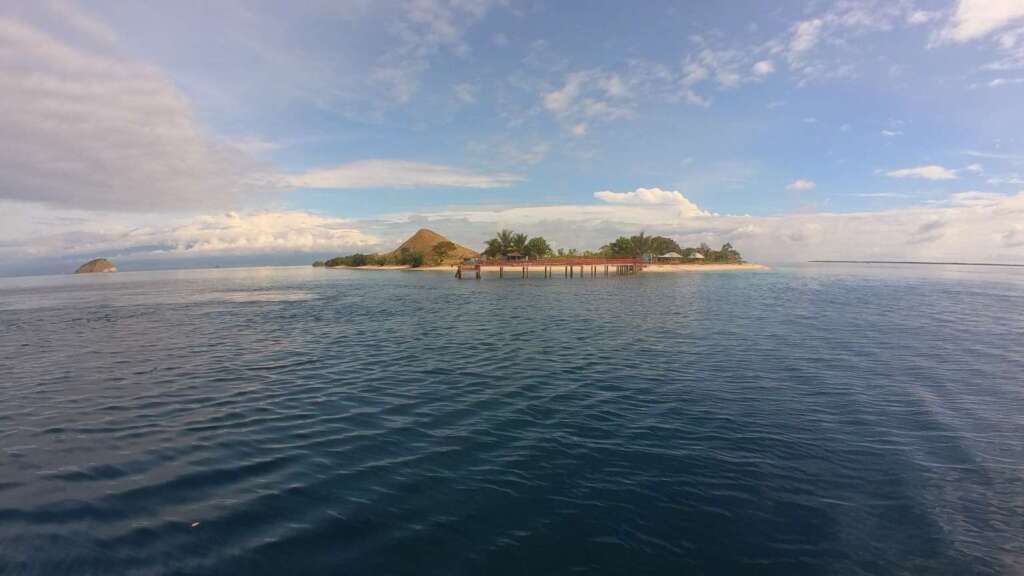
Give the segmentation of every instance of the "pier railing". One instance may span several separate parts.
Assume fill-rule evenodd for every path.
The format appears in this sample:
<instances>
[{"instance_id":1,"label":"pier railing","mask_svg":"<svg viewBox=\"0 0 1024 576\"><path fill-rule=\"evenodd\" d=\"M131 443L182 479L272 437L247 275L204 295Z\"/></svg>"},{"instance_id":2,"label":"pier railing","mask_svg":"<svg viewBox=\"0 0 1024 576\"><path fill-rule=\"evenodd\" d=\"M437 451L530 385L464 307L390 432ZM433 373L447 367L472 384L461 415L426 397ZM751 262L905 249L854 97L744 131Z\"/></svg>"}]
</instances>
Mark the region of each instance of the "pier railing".
<instances>
[{"instance_id":1,"label":"pier railing","mask_svg":"<svg viewBox=\"0 0 1024 576\"><path fill-rule=\"evenodd\" d=\"M527 278L531 270L542 269L545 278L553 277L557 268L561 268L564 276L568 278L591 276L595 277L603 273L604 276L615 275L634 274L642 271L646 261L636 258L557 257L556 257L531 260L478 259L458 265L455 277L462 278L465 271L472 270L476 278L480 280L484 268L497 269L499 279L503 278L506 267L511 271L520 270L522 277Z\"/></svg>"}]
</instances>

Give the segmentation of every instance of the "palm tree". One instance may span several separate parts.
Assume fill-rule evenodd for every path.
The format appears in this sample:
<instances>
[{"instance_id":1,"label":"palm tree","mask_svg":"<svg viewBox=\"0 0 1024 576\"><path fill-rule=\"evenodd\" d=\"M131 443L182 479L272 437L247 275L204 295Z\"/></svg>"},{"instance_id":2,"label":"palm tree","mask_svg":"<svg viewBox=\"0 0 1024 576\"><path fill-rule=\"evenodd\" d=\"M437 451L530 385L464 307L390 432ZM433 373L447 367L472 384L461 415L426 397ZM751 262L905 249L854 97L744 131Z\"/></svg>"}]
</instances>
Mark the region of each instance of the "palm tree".
<instances>
[{"instance_id":1,"label":"palm tree","mask_svg":"<svg viewBox=\"0 0 1024 576\"><path fill-rule=\"evenodd\" d=\"M505 253L511 249L516 235L513 231L507 229L503 229L496 234L495 240L497 240L502 249L502 253Z\"/></svg>"},{"instance_id":2,"label":"palm tree","mask_svg":"<svg viewBox=\"0 0 1024 576\"><path fill-rule=\"evenodd\" d=\"M508 252L513 252L513 251L521 253L524 251L529 239L529 237L524 233L515 233L512 237Z\"/></svg>"},{"instance_id":3,"label":"palm tree","mask_svg":"<svg viewBox=\"0 0 1024 576\"><path fill-rule=\"evenodd\" d=\"M640 231L642 232L637 236L632 237L631 240L636 257L642 258L646 255L651 253L653 247L652 242L652 238L645 235L644 231Z\"/></svg>"}]
</instances>

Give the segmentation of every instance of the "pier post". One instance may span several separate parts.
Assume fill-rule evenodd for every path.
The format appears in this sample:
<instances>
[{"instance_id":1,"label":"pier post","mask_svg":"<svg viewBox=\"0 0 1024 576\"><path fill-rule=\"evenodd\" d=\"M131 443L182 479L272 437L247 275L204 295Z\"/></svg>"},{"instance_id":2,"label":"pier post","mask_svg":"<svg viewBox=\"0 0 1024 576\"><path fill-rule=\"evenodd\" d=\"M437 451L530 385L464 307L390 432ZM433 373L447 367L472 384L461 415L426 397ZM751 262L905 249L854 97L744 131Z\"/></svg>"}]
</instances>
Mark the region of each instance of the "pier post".
<instances>
[{"instance_id":1,"label":"pier post","mask_svg":"<svg viewBox=\"0 0 1024 576\"><path fill-rule=\"evenodd\" d=\"M574 270L575 266L570 266L569 269L569 277L572 278L574 277Z\"/></svg>"},{"instance_id":2,"label":"pier post","mask_svg":"<svg viewBox=\"0 0 1024 576\"><path fill-rule=\"evenodd\" d=\"M503 278L503 266L499 266L499 278Z\"/></svg>"},{"instance_id":3,"label":"pier post","mask_svg":"<svg viewBox=\"0 0 1024 576\"><path fill-rule=\"evenodd\" d=\"M523 266L522 269L522 278L526 278L527 276L527 266Z\"/></svg>"},{"instance_id":4,"label":"pier post","mask_svg":"<svg viewBox=\"0 0 1024 576\"><path fill-rule=\"evenodd\" d=\"M455 278L460 279L462 278L462 267L463 266L459 265L456 270Z\"/></svg>"},{"instance_id":5,"label":"pier post","mask_svg":"<svg viewBox=\"0 0 1024 576\"><path fill-rule=\"evenodd\" d=\"M475 278L478 280L482 279L481 278L481 266L477 265L475 268Z\"/></svg>"}]
</instances>

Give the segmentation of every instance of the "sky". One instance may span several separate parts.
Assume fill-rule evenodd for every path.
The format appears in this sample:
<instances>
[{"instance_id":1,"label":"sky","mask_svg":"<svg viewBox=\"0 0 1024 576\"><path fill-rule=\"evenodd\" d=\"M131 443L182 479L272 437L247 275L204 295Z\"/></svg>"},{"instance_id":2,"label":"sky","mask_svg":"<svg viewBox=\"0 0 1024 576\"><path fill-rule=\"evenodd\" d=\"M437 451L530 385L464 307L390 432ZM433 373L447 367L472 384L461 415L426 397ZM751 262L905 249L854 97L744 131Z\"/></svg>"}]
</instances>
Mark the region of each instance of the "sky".
<instances>
[{"instance_id":1,"label":"sky","mask_svg":"<svg viewBox=\"0 0 1024 576\"><path fill-rule=\"evenodd\" d=\"M42 0L0 4L0 274L61 273L93 257L108 257L124 270L221 264L296 264L331 255L389 250L417 229L426 226L474 249L501 227L544 236L556 247L595 249L619 236L641 232L670 236L684 245L732 243L750 261L779 263L821 259L901 259L1024 263L1024 3L1020 0L902 0L681 2L440 0L145 2Z\"/></svg>"}]
</instances>

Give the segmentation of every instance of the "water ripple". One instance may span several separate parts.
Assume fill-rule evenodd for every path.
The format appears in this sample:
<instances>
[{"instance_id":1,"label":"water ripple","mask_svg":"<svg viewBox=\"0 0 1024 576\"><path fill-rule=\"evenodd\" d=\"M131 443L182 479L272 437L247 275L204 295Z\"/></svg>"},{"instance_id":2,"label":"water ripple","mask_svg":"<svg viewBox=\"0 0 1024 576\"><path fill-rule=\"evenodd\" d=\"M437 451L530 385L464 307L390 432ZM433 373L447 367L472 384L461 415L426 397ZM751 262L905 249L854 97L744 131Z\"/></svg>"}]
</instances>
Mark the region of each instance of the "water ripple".
<instances>
[{"instance_id":1,"label":"water ripple","mask_svg":"<svg viewBox=\"0 0 1024 576\"><path fill-rule=\"evenodd\" d=\"M361 274L300 268L124 274L98 281L77 278L0 280L0 565L0 574L346 573L350 574L555 573L999 574L1024 572L1024 390L1018 379L1024 368L1024 277L1013 273L965 275L947 270L866 272L857 268L808 268L761 274L662 275L593 280L535 279L455 281L446 275L402 273Z\"/></svg>"}]
</instances>

